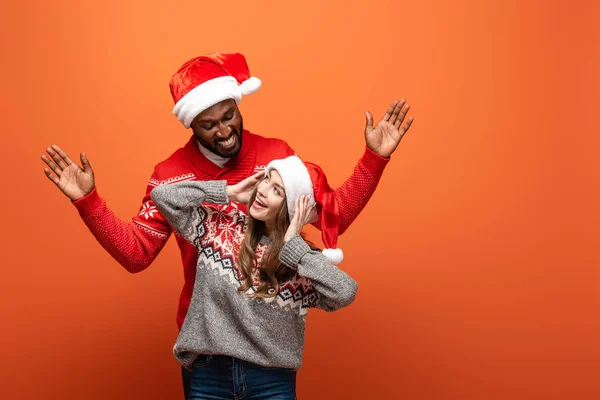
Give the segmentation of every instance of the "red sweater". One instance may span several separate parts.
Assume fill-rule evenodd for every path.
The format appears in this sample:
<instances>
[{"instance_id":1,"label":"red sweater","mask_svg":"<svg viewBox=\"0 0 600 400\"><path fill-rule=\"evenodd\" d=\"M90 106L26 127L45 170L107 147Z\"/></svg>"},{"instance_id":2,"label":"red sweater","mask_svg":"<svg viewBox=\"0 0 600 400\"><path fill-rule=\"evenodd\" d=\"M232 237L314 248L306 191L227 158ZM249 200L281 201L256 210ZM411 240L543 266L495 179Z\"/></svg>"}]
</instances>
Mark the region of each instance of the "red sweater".
<instances>
[{"instance_id":1,"label":"red sweater","mask_svg":"<svg viewBox=\"0 0 600 400\"><path fill-rule=\"evenodd\" d=\"M94 236L107 251L128 271L132 273L141 272L151 264L166 243L173 230L151 201L150 192L160 184L177 182L187 180L225 180L230 184L235 184L264 168L270 161L287 157L296 153L287 143L279 139L265 138L243 130L242 147L237 156L231 159L221 168L210 161L201 153L193 135L184 147L180 148L167 159L156 166L149 182L138 214L129 222L122 221L111 211L95 189L85 197L74 202L82 218ZM366 148L353 173L335 192L340 214L339 234L343 233L359 214L367 203L374 191L389 159L385 159ZM184 286L181 292L177 320L178 328L182 327L192 296L196 273L197 249L180 236L175 234L182 258L184 273ZM248 211L244 205L239 205L243 211ZM318 220L315 225L319 228Z\"/></svg>"}]
</instances>

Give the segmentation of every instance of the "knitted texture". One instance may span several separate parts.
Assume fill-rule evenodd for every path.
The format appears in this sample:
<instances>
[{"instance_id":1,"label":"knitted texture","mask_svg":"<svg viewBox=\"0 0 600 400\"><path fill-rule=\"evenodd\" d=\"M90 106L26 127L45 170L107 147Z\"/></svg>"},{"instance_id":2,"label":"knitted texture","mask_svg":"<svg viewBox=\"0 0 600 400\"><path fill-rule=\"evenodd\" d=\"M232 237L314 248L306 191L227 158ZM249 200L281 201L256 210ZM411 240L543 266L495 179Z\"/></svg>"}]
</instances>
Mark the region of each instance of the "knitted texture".
<instances>
[{"instance_id":1,"label":"knitted texture","mask_svg":"<svg viewBox=\"0 0 600 400\"><path fill-rule=\"evenodd\" d=\"M304 341L305 319L308 308L317 307L332 312L353 302L357 289L356 281L332 264L319 251L313 251L298 234L284 245L280 254L281 261L297 272L288 281L282 282L279 292L272 298L251 298L258 288L261 262L269 243L268 238L263 237L257 248L257 261L252 270L253 286L243 293L238 290L243 281L243 275L235 262L247 229L247 215L233 205L226 205L225 181L191 181L162 185L152 191L152 200L179 235L199 249L195 284L190 306L174 347L174 354L183 366L190 367L199 354L215 354L231 356L264 366L297 369L301 367ZM217 203L225 206L220 208L207 203Z\"/></svg>"},{"instance_id":2,"label":"knitted texture","mask_svg":"<svg viewBox=\"0 0 600 400\"><path fill-rule=\"evenodd\" d=\"M100 244L129 272L136 273L145 270L162 250L172 231L168 223L155 206L149 194L154 188L163 184L195 180L225 180L230 184L236 184L254 173L264 169L270 161L296 154L283 140L262 137L243 130L241 152L221 168L212 163L201 153L193 136L184 147L177 150L167 159L156 166L147 186L144 198L137 214L129 221L123 221L114 215L96 189L83 198L74 202L83 220ZM340 222L339 233L343 233L359 214L372 195L389 160L381 157L367 148L355 168L352 175L335 191L340 213ZM181 254L184 276L184 285L181 292L177 315L177 325L181 328L191 300L196 274L197 249L177 234L176 238ZM245 205L239 205L240 211L247 212ZM314 224L319 227L320 220Z\"/></svg>"}]
</instances>

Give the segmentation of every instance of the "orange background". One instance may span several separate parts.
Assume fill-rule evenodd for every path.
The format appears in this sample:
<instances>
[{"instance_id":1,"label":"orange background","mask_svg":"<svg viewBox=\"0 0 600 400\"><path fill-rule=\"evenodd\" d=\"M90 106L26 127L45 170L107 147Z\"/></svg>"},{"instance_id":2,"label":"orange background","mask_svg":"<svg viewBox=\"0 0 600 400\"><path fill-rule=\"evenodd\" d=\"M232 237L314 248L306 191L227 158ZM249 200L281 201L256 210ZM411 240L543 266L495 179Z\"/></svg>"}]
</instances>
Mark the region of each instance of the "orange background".
<instances>
[{"instance_id":1,"label":"orange background","mask_svg":"<svg viewBox=\"0 0 600 400\"><path fill-rule=\"evenodd\" d=\"M299 374L299 399L600 399L600 293L598 128L592 129L600 100L600 7L592 1L369 1L237 2L79 1L3 2L0 9L3 155L1 209L5 216L2 237L0 399L182 399L179 367L171 353L176 334L175 313L183 278L177 247L172 239L148 271L131 276L98 245L68 201L44 175L40 157L47 145L58 143L74 157L85 150L95 170L98 188L116 214L127 220L136 213L154 165L187 141L189 133L174 118L167 80L184 61L196 55L216 51L245 53L253 74L264 80L262 89L241 103L246 128L258 134L283 138L306 159L320 163L336 186L348 176L363 150L364 108L380 118L391 100L404 97L411 103L415 123L391 161L372 201L340 242L347 259L341 266L361 284L355 304L333 315L315 310L308 318L304 365Z\"/></svg>"}]
</instances>

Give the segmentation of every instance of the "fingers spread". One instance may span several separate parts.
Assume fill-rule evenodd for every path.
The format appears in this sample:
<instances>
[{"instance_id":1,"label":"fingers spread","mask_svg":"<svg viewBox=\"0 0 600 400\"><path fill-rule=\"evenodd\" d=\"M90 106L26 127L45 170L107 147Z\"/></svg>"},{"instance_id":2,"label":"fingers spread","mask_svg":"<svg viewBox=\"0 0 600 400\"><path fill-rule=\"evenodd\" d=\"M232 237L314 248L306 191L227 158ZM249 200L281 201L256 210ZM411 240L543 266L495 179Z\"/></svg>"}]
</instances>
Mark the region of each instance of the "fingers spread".
<instances>
[{"instance_id":1,"label":"fingers spread","mask_svg":"<svg viewBox=\"0 0 600 400\"><path fill-rule=\"evenodd\" d=\"M406 116L406 115L410 109L410 106L407 104L405 104L402 108L394 124L396 128L399 128L404 120L404 119Z\"/></svg>"},{"instance_id":2,"label":"fingers spread","mask_svg":"<svg viewBox=\"0 0 600 400\"><path fill-rule=\"evenodd\" d=\"M403 99L399 102L398 102L394 108L390 122L394 124L396 124L399 118L401 118L402 110L405 105L406 101Z\"/></svg>"},{"instance_id":3,"label":"fingers spread","mask_svg":"<svg viewBox=\"0 0 600 400\"><path fill-rule=\"evenodd\" d=\"M398 102L396 99L389 107L384 116L382 119L382 121L388 121L392 115L393 112Z\"/></svg>"},{"instance_id":4,"label":"fingers spread","mask_svg":"<svg viewBox=\"0 0 600 400\"><path fill-rule=\"evenodd\" d=\"M415 118L411 117L409 119L403 127L401 131L402 136L403 135L408 131L412 124Z\"/></svg>"},{"instance_id":5,"label":"fingers spread","mask_svg":"<svg viewBox=\"0 0 600 400\"><path fill-rule=\"evenodd\" d=\"M52 148L50 146L47 150L48 154L49 154L60 169L64 169L68 167L68 166L61 156Z\"/></svg>"},{"instance_id":6,"label":"fingers spread","mask_svg":"<svg viewBox=\"0 0 600 400\"><path fill-rule=\"evenodd\" d=\"M48 168L44 168L44 172L47 177L54 183L58 186L59 180L55 175L54 176Z\"/></svg>"},{"instance_id":7,"label":"fingers spread","mask_svg":"<svg viewBox=\"0 0 600 400\"><path fill-rule=\"evenodd\" d=\"M65 160L66 164L69 165L73 163L73 162L69 157L66 152L56 145L52 145L53 150L54 150L59 154L61 158Z\"/></svg>"},{"instance_id":8,"label":"fingers spread","mask_svg":"<svg viewBox=\"0 0 600 400\"><path fill-rule=\"evenodd\" d=\"M90 163L88 159L87 158L87 154L86 156L85 152L82 152L80 156L80 158L84 171L90 173L92 172L92 168Z\"/></svg>"},{"instance_id":9,"label":"fingers spread","mask_svg":"<svg viewBox=\"0 0 600 400\"><path fill-rule=\"evenodd\" d=\"M56 164L45 155L44 156L43 154L42 159L59 177L62 171Z\"/></svg>"},{"instance_id":10,"label":"fingers spread","mask_svg":"<svg viewBox=\"0 0 600 400\"><path fill-rule=\"evenodd\" d=\"M365 134L367 134L372 131L373 127L373 119L372 115L369 111L365 111L366 121Z\"/></svg>"},{"instance_id":11,"label":"fingers spread","mask_svg":"<svg viewBox=\"0 0 600 400\"><path fill-rule=\"evenodd\" d=\"M392 113L392 119L394 119L398 117L398 115L400 112L405 103L405 101L403 98L400 102L396 103Z\"/></svg>"}]
</instances>

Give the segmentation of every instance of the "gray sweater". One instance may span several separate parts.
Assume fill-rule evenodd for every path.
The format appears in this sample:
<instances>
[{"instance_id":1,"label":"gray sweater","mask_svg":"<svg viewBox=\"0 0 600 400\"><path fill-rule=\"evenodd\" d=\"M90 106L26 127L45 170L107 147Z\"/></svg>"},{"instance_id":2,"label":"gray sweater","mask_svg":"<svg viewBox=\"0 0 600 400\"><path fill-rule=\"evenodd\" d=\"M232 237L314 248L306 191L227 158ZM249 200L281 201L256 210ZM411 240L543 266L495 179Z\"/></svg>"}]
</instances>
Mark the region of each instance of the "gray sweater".
<instances>
[{"instance_id":1,"label":"gray sweater","mask_svg":"<svg viewBox=\"0 0 600 400\"><path fill-rule=\"evenodd\" d=\"M320 252L312 250L300 236L296 235L283 246L279 257L281 262L296 272L288 281L280 283L280 291L275 297L266 299L248 297L257 290L259 273L255 266L253 273L254 286L245 293L237 291L244 279L236 264L236 258L247 228L247 216L233 203L228 203L225 181L186 181L162 185L151 191L152 200L177 233L199 249L194 289L190 306L174 347L174 355L183 366L190 367L199 354L215 354L231 356L264 366L297 369L301 368L306 314L311 307L333 311L352 304L359 286L352 278L331 263ZM259 265L270 240L264 236L256 250Z\"/></svg>"}]
</instances>

